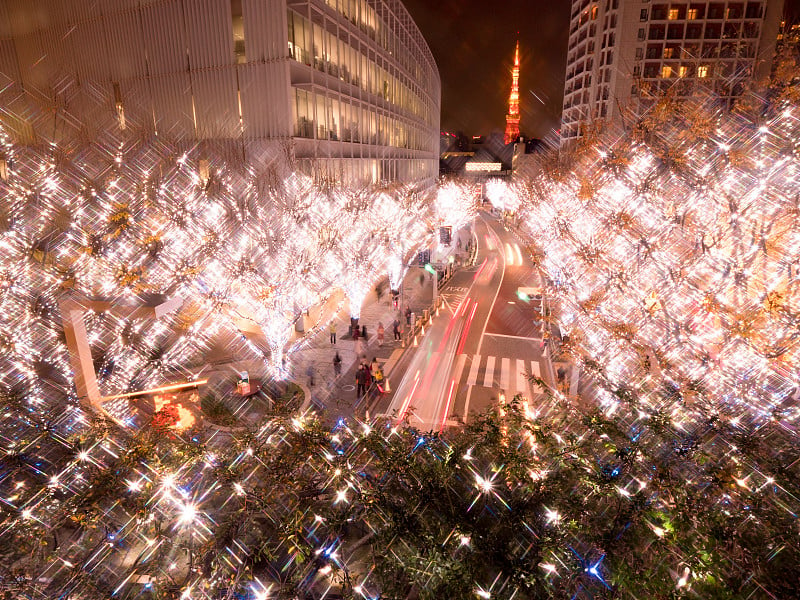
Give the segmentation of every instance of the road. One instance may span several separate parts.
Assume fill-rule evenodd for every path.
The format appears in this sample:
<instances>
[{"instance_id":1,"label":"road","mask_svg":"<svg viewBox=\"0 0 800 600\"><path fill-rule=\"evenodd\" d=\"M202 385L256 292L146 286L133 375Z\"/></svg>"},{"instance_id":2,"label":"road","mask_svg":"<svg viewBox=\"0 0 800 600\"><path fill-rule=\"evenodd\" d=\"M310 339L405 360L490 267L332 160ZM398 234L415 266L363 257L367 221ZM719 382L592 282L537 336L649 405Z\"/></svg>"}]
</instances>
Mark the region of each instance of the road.
<instances>
[{"instance_id":1,"label":"road","mask_svg":"<svg viewBox=\"0 0 800 600\"><path fill-rule=\"evenodd\" d=\"M447 427L467 422L471 413L483 411L497 402L502 393L509 399L519 392L535 406L539 386L532 385L526 376L531 373L548 381L541 346L540 300L520 298L517 293L520 288L539 288L541 284L538 274L519 240L492 216L481 213L476 220L475 231L478 244L478 256L475 266L456 273L442 292L444 304L420 342L416 352L408 352L392 373L394 391L390 399L375 407L373 411L395 416L398 421L408 418L412 425L426 431L440 431Z\"/></svg>"}]
</instances>

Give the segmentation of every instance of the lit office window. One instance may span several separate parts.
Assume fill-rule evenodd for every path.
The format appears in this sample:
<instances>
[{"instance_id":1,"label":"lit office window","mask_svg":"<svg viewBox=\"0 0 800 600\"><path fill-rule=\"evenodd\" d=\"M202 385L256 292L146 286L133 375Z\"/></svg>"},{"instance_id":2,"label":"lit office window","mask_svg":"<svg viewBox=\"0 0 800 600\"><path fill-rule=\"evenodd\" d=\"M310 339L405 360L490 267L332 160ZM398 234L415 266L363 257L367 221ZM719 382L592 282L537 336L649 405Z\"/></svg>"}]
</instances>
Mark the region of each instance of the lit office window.
<instances>
[{"instance_id":1,"label":"lit office window","mask_svg":"<svg viewBox=\"0 0 800 600\"><path fill-rule=\"evenodd\" d=\"M690 8L687 12L687 18L691 20L697 19L698 17L698 9L694 8Z\"/></svg>"},{"instance_id":2,"label":"lit office window","mask_svg":"<svg viewBox=\"0 0 800 600\"><path fill-rule=\"evenodd\" d=\"M673 8L669 10L668 15L668 19L671 20L677 20L679 17L679 11L677 8Z\"/></svg>"},{"instance_id":3,"label":"lit office window","mask_svg":"<svg viewBox=\"0 0 800 600\"><path fill-rule=\"evenodd\" d=\"M708 66L706 65L702 65L698 67L697 76L700 78L704 78L708 77Z\"/></svg>"},{"instance_id":4,"label":"lit office window","mask_svg":"<svg viewBox=\"0 0 800 600\"><path fill-rule=\"evenodd\" d=\"M242 64L246 62L245 51L245 45L243 19L242 0L231 0L231 9L232 25L234 48L234 54L237 64Z\"/></svg>"},{"instance_id":5,"label":"lit office window","mask_svg":"<svg viewBox=\"0 0 800 600\"><path fill-rule=\"evenodd\" d=\"M670 78L672 73L672 69L670 66L664 65L661 70L661 77L664 78Z\"/></svg>"}]
</instances>

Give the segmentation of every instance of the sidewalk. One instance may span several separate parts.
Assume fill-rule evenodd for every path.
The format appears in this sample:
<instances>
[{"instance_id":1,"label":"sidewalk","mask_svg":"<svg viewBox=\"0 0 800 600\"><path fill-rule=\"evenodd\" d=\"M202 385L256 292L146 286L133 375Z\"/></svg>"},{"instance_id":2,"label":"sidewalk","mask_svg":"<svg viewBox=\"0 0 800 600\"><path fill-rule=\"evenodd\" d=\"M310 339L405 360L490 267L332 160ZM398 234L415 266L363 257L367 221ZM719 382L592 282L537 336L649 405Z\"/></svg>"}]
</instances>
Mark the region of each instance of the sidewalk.
<instances>
[{"instance_id":1,"label":"sidewalk","mask_svg":"<svg viewBox=\"0 0 800 600\"><path fill-rule=\"evenodd\" d=\"M365 413L364 403L357 400L355 374L361 358L370 363L375 357L382 366L385 375L393 384L392 370L402 354L401 342L393 339L392 324L396 317L400 322L402 335L410 329L406 322L405 312L406 306L417 316L430 307L433 300L433 276L419 267L409 267L404 280L403 304L396 309L392 305L392 298L385 279L383 283L384 292L379 299L374 289L366 297L360 311L359 326L367 326L368 340L359 342L361 355L356 354L355 343L348 334L350 320L348 303L344 300L335 306L330 301L327 305L336 311L337 345L331 344L328 328L303 335L302 344L291 356L291 379L302 386L311 402L306 404L327 412L331 419ZM342 360L342 375L337 378L334 373L333 358L337 350ZM378 346L377 331L379 321L384 325L385 333L382 347ZM460 255L466 261L466 232L460 231L458 235L463 236ZM309 386L308 369L311 365L314 375L314 387ZM312 315L314 322L320 320L318 315ZM456 249L457 239L452 241Z\"/></svg>"}]
</instances>

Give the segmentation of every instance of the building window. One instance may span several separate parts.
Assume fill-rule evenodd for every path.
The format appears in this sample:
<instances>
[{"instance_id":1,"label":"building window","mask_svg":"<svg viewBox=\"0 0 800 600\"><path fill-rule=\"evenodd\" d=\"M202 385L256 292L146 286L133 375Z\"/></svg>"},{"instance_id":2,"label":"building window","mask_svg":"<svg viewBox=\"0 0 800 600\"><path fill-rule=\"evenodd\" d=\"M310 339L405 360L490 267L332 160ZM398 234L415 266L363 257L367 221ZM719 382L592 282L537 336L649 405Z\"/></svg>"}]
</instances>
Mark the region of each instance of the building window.
<instances>
[{"instance_id":1,"label":"building window","mask_svg":"<svg viewBox=\"0 0 800 600\"><path fill-rule=\"evenodd\" d=\"M702 65L698 66L697 74L698 78L707 78L708 76L708 66L706 65Z\"/></svg>"},{"instance_id":2,"label":"building window","mask_svg":"<svg viewBox=\"0 0 800 600\"><path fill-rule=\"evenodd\" d=\"M635 59L637 60L641 60L643 57L643 50L641 47L637 47L635 53Z\"/></svg>"},{"instance_id":3,"label":"building window","mask_svg":"<svg viewBox=\"0 0 800 600\"><path fill-rule=\"evenodd\" d=\"M641 72L641 70L640 65L635 65L633 71L633 75L636 77L640 76Z\"/></svg>"},{"instance_id":4,"label":"building window","mask_svg":"<svg viewBox=\"0 0 800 600\"><path fill-rule=\"evenodd\" d=\"M592 7L591 15L591 19L594 20L597 18L598 11L598 7L596 5Z\"/></svg>"},{"instance_id":5,"label":"building window","mask_svg":"<svg viewBox=\"0 0 800 600\"><path fill-rule=\"evenodd\" d=\"M687 74L687 70L688 70L687 66L681 65L680 67L679 65L678 76L681 77L685 77Z\"/></svg>"},{"instance_id":6,"label":"building window","mask_svg":"<svg viewBox=\"0 0 800 600\"><path fill-rule=\"evenodd\" d=\"M234 53L235 60L237 64L242 64L246 62L245 49L245 39L243 23L243 19L242 0L230 0L231 10L232 25Z\"/></svg>"},{"instance_id":7,"label":"building window","mask_svg":"<svg viewBox=\"0 0 800 600\"><path fill-rule=\"evenodd\" d=\"M667 65L663 65L661 69L661 77L664 78L670 78L672 73L672 68Z\"/></svg>"},{"instance_id":8,"label":"building window","mask_svg":"<svg viewBox=\"0 0 800 600\"><path fill-rule=\"evenodd\" d=\"M698 9L696 8L690 8L687 13L687 17L688 19L693 20L698 19Z\"/></svg>"},{"instance_id":9,"label":"building window","mask_svg":"<svg viewBox=\"0 0 800 600\"><path fill-rule=\"evenodd\" d=\"M679 17L679 12L677 8L673 8L669 10L668 15L668 19L671 20L677 20Z\"/></svg>"},{"instance_id":10,"label":"building window","mask_svg":"<svg viewBox=\"0 0 800 600\"><path fill-rule=\"evenodd\" d=\"M674 50L676 50L672 47L665 47L663 53L663 58L667 59L674 58Z\"/></svg>"},{"instance_id":11,"label":"building window","mask_svg":"<svg viewBox=\"0 0 800 600\"><path fill-rule=\"evenodd\" d=\"M648 19L648 10L646 9L641 9L640 12L640 21L647 21Z\"/></svg>"},{"instance_id":12,"label":"building window","mask_svg":"<svg viewBox=\"0 0 800 600\"><path fill-rule=\"evenodd\" d=\"M639 41L643 41L645 38L645 31L643 28L639 28L638 33L638 39Z\"/></svg>"}]
</instances>

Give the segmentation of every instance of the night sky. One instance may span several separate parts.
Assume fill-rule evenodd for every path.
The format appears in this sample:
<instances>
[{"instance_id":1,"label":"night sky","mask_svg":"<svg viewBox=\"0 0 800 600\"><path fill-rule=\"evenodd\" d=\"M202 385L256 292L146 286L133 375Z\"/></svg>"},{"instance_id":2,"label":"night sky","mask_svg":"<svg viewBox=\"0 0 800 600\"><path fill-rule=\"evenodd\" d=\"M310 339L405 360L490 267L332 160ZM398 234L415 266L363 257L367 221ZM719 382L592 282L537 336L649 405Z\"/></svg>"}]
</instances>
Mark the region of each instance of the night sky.
<instances>
[{"instance_id":1,"label":"night sky","mask_svg":"<svg viewBox=\"0 0 800 600\"><path fill-rule=\"evenodd\" d=\"M559 126L561 112L567 48L569 16L571 4L570 0L402 0L427 40L437 62L442 80L441 130L476 135L504 129L515 42L519 30L521 57L520 89L521 107L521 133L530 137L545 137ZM800 21L800 0L785 0L787 17L794 22Z\"/></svg>"}]
</instances>

